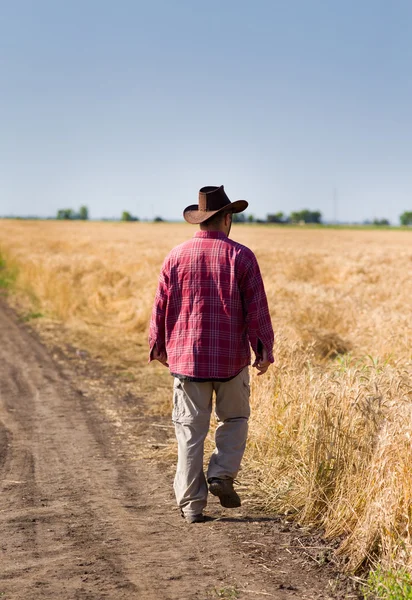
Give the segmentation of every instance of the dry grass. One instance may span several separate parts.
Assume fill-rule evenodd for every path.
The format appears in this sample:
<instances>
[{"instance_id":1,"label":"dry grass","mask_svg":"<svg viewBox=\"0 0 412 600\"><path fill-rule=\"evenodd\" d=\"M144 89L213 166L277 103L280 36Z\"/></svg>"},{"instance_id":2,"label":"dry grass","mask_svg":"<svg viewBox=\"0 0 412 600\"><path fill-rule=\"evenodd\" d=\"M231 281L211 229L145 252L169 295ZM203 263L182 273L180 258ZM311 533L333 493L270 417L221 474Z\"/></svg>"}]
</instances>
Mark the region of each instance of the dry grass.
<instances>
[{"instance_id":1,"label":"dry grass","mask_svg":"<svg viewBox=\"0 0 412 600\"><path fill-rule=\"evenodd\" d=\"M235 226L232 237L254 249L261 265L277 337L275 351L276 363L269 376L252 379L253 416L246 462L254 470L268 509L293 513L300 522L323 528L327 537L343 536L339 551L349 557L348 567L356 570L372 559L394 568L404 564L412 573L411 521L412 517L412 361L411 339L412 323L412 235L406 231L358 231L293 229ZM16 287L28 310L40 311L49 317L38 321L45 336L55 321L64 326L66 338L136 378L136 393L149 394L163 411L168 406L170 381L161 366L146 366L146 337L148 320L160 265L168 250L193 234L189 225L167 225L0 221L0 249L10 265L18 266Z\"/></svg>"}]
</instances>

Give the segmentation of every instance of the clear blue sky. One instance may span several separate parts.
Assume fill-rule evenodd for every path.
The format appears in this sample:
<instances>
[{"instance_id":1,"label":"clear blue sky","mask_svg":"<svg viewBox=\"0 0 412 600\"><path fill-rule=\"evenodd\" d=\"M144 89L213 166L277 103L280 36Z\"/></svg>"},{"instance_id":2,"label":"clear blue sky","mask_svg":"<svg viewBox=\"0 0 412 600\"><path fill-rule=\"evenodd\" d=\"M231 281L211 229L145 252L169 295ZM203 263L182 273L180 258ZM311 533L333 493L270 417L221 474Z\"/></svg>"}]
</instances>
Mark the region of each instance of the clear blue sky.
<instances>
[{"instance_id":1,"label":"clear blue sky","mask_svg":"<svg viewBox=\"0 0 412 600\"><path fill-rule=\"evenodd\" d=\"M248 212L261 217L271 212L308 208L321 210L326 220L334 218L333 197L337 189L338 219L352 221L384 216L396 223L401 212L412 207L412 1L404 0L130 0L3 0L0 4L0 214L54 215L58 208L89 206L91 217L118 216L125 209L142 218L158 215L177 220L187 204L196 203L200 186L223 184L231 200L246 198L250 204Z\"/></svg>"}]
</instances>

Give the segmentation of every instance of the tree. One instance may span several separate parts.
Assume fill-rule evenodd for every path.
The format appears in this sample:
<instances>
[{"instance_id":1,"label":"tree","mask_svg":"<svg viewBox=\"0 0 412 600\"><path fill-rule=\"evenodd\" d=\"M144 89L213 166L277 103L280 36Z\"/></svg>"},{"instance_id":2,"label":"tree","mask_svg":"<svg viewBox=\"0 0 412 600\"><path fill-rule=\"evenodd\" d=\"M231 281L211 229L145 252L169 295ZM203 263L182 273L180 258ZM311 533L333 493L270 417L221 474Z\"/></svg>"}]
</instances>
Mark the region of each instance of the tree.
<instances>
[{"instance_id":1,"label":"tree","mask_svg":"<svg viewBox=\"0 0 412 600\"><path fill-rule=\"evenodd\" d=\"M129 212L127 211L123 211L121 217L121 221L130 222L139 221L139 218L134 216Z\"/></svg>"},{"instance_id":2,"label":"tree","mask_svg":"<svg viewBox=\"0 0 412 600\"><path fill-rule=\"evenodd\" d=\"M62 219L66 220L73 219L74 217L74 213L73 209L59 209L57 213L57 219L63 220Z\"/></svg>"},{"instance_id":3,"label":"tree","mask_svg":"<svg viewBox=\"0 0 412 600\"><path fill-rule=\"evenodd\" d=\"M267 214L267 222L270 223L281 223L283 222L284 214L283 212L276 212L278 213Z\"/></svg>"},{"instance_id":4,"label":"tree","mask_svg":"<svg viewBox=\"0 0 412 600\"><path fill-rule=\"evenodd\" d=\"M373 221L373 225L378 226L386 226L390 225L390 223L388 219L376 219L376 217Z\"/></svg>"},{"instance_id":5,"label":"tree","mask_svg":"<svg viewBox=\"0 0 412 600\"><path fill-rule=\"evenodd\" d=\"M321 224L322 215L320 211L311 211L307 209L302 209L304 210L292 212L290 216L291 221L297 223L301 222L308 223L314 223Z\"/></svg>"},{"instance_id":6,"label":"tree","mask_svg":"<svg viewBox=\"0 0 412 600\"><path fill-rule=\"evenodd\" d=\"M156 216L154 219L154 222L164 222L164 219L161 217L160 216Z\"/></svg>"},{"instance_id":7,"label":"tree","mask_svg":"<svg viewBox=\"0 0 412 600\"><path fill-rule=\"evenodd\" d=\"M73 209L58 209L56 218L60 220L72 220L76 219L87 220L88 218L88 210L87 206L81 206L77 214Z\"/></svg>"},{"instance_id":8,"label":"tree","mask_svg":"<svg viewBox=\"0 0 412 600\"><path fill-rule=\"evenodd\" d=\"M84 205L80 207L78 217L81 220L88 220L88 210L87 206L84 206Z\"/></svg>"},{"instance_id":9,"label":"tree","mask_svg":"<svg viewBox=\"0 0 412 600\"><path fill-rule=\"evenodd\" d=\"M412 225L412 211L406 211L401 215L400 216L400 221L401 225L407 226L408 225Z\"/></svg>"},{"instance_id":10,"label":"tree","mask_svg":"<svg viewBox=\"0 0 412 600\"><path fill-rule=\"evenodd\" d=\"M248 215L247 220L250 224L251 223L255 222L255 218L253 214L249 214L251 215Z\"/></svg>"},{"instance_id":11,"label":"tree","mask_svg":"<svg viewBox=\"0 0 412 600\"><path fill-rule=\"evenodd\" d=\"M246 217L244 213L234 213L233 216L233 222L236 223L243 223L246 221Z\"/></svg>"}]
</instances>

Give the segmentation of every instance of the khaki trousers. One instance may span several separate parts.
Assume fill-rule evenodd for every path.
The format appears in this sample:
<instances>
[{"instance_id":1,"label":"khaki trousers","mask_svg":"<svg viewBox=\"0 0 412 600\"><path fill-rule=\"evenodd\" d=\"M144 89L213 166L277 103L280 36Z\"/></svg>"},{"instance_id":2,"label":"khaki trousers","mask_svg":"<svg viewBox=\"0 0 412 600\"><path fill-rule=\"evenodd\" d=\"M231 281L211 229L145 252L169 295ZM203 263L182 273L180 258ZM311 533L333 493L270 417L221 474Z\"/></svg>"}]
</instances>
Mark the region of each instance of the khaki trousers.
<instances>
[{"instance_id":1,"label":"khaki trousers","mask_svg":"<svg viewBox=\"0 0 412 600\"><path fill-rule=\"evenodd\" d=\"M250 411L249 400L250 392L248 367L245 367L236 377L227 382L204 382L200 383L174 379L173 410L172 414L178 445L178 460L174 484L177 504L186 515L201 514L207 503L208 489L203 467L204 441L209 430L212 407L212 395L216 392L216 405L215 410L218 421L215 437L216 446L208 465L207 478L236 478L245 449Z\"/></svg>"}]
</instances>

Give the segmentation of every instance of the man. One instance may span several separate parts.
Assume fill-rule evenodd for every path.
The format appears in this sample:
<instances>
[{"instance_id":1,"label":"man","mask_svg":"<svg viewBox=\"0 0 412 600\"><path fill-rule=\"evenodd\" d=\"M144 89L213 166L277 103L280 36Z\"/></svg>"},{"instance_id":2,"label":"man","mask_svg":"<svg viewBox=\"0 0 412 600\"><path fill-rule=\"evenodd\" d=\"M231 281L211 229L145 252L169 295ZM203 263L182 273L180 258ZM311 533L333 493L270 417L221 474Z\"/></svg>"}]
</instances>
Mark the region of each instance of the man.
<instances>
[{"instance_id":1,"label":"man","mask_svg":"<svg viewBox=\"0 0 412 600\"><path fill-rule=\"evenodd\" d=\"M203 522L208 490L219 499L222 506L232 509L241 505L240 499L233 486L245 449L248 428L250 388L248 366L251 361L250 344L256 356L253 366L259 371L258 375L265 373L273 360L272 352L274 339L267 301L257 260L250 249L229 239L233 213L243 212L249 204L244 200L230 202L223 187L207 186L199 191L199 204L186 207L184 217L187 222L201 226L192 239L174 248L165 259L160 276L151 319L149 336L150 360L157 360L169 368L174 378L173 417L178 445L178 461L174 485L177 503L187 523ZM210 460L206 480L203 470L204 441L209 430L213 391L216 395L216 414L219 422L215 435L216 448Z\"/></svg>"}]
</instances>

